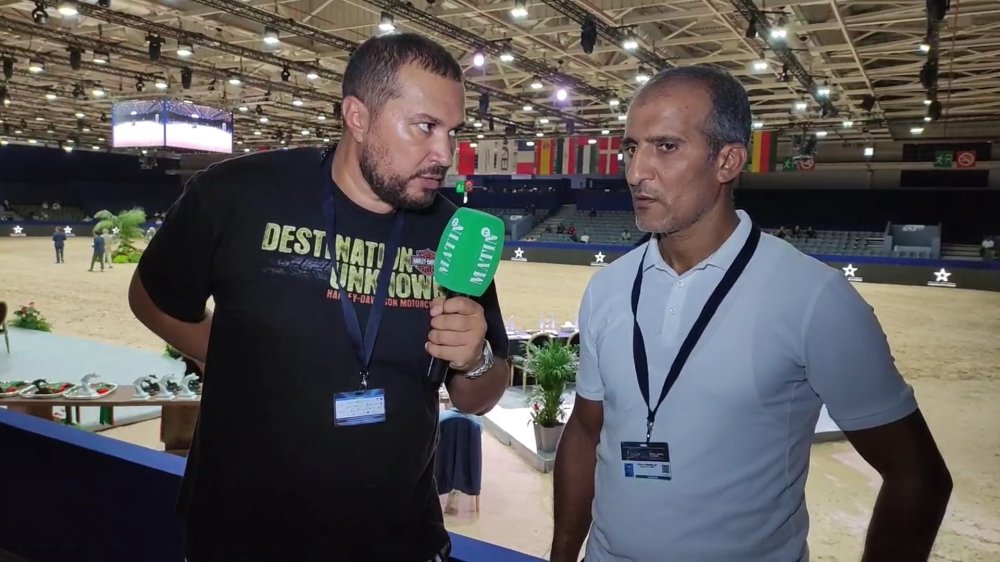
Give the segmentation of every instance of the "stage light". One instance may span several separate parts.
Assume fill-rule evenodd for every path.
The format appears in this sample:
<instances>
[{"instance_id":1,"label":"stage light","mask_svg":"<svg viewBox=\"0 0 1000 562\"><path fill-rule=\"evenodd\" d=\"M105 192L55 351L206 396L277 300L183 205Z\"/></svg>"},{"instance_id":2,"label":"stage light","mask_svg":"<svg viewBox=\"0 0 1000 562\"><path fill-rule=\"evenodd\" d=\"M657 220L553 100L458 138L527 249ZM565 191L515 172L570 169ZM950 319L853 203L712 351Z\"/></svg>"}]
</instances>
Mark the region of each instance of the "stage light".
<instances>
[{"instance_id":1,"label":"stage light","mask_svg":"<svg viewBox=\"0 0 1000 562\"><path fill-rule=\"evenodd\" d=\"M863 155L866 157L872 157L874 154L874 148L872 147L865 147L863 150Z\"/></svg>"},{"instance_id":2,"label":"stage light","mask_svg":"<svg viewBox=\"0 0 1000 562\"><path fill-rule=\"evenodd\" d=\"M532 89L540 89L544 86L540 79L536 74L532 79L531 85L530 85Z\"/></svg>"},{"instance_id":3,"label":"stage light","mask_svg":"<svg viewBox=\"0 0 1000 562\"><path fill-rule=\"evenodd\" d=\"M755 121L752 126L753 126L754 129L759 129L763 128L764 124L762 121Z\"/></svg>"},{"instance_id":4,"label":"stage light","mask_svg":"<svg viewBox=\"0 0 1000 562\"><path fill-rule=\"evenodd\" d=\"M478 134L477 137L478 139L482 139L486 136L483 134Z\"/></svg>"},{"instance_id":5,"label":"stage light","mask_svg":"<svg viewBox=\"0 0 1000 562\"><path fill-rule=\"evenodd\" d=\"M480 128L482 127L482 123L481 121L477 119L477 120L473 122L473 127L476 128Z\"/></svg>"},{"instance_id":6,"label":"stage light","mask_svg":"<svg viewBox=\"0 0 1000 562\"><path fill-rule=\"evenodd\" d=\"M804 111L808 108L808 104L806 102L802 101L797 101L799 102L795 102L794 106L795 110L800 111Z\"/></svg>"},{"instance_id":7,"label":"stage light","mask_svg":"<svg viewBox=\"0 0 1000 562\"><path fill-rule=\"evenodd\" d=\"M535 141L531 140L525 142L525 144L529 147L534 147L535 145Z\"/></svg>"},{"instance_id":8,"label":"stage light","mask_svg":"<svg viewBox=\"0 0 1000 562\"><path fill-rule=\"evenodd\" d=\"M620 100L617 98L612 97L608 102L609 106L612 107L618 107L620 104Z\"/></svg>"},{"instance_id":9,"label":"stage light","mask_svg":"<svg viewBox=\"0 0 1000 562\"><path fill-rule=\"evenodd\" d=\"M44 72L44 64L42 61L34 60L30 60L28 67L29 73L36 74Z\"/></svg>"},{"instance_id":10,"label":"stage light","mask_svg":"<svg viewBox=\"0 0 1000 562\"><path fill-rule=\"evenodd\" d=\"M924 132L924 128L923 127L915 126L916 127L911 127L910 132L911 134L915 135L919 135L923 133Z\"/></svg>"},{"instance_id":11,"label":"stage light","mask_svg":"<svg viewBox=\"0 0 1000 562\"><path fill-rule=\"evenodd\" d=\"M391 13L383 11L380 15L380 22L378 25L379 30L385 33L390 33L395 32L394 17Z\"/></svg>"},{"instance_id":12,"label":"stage light","mask_svg":"<svg viewBox=\"0 0 1000 562\"><path fill-rule=\"evenodd\" d=\"M567 99L568 95L567 91L565 89L561 88L557 90L556 95L557 100L561 101L565 101Z\"/></svg>"},{"instance_id":13,"label":"stage light","mask_svg":"<svg viewBox=\"0 0 1000 562\"><path fill-rule=\"evenodd\" d=\"M324 114L320 113L319 115L318 113L317 120L320 121L324 121L326 120L326 116Z\"/></svg>"},{"instance_id":14,"label":"stage light","mask_svg":"<svg viewBox=\"0 0 1000 562\"><path fill-rule=\"evenodd\" d=\"M157 89L164 90L168 88L168 84L166 80L164 78L158 77L155 80L154 84Z\"/></svg>"},{"instance_id":15,"label":"stage light","mask_svg":"<svg viewBox=\"0 0 1000 562\"><path fill-rule=\"evenodd\" d=\"M178 56L183 57L188 57L192 56L194 52L194 48L192 44L185 42L179 42L178 47L176 52Z\"/></svg>"},{"instance_id":16,"label":"stage light","mask_svg":"<svg viewBox=\"0 0 1000 562\"><path fill-rule=\"evenodd\" d=\"M106 64L110 62L110 57L108 53L101 51L93 51L93 57L92 61L97 64Z\"/></svg>"},{"instance_id":17,"label":"stage light","mask_svg":"<svg viewBox=\"0 0 1000 562\"><path fill-rule=\"evenodd\" d=\"M474 142L471 142L469 145L470 148L478 148L478 143Z\"/></svg>"},{"instance_id":18,"label":"stage light","mask_svg":"<svg viewBox=\"0 0 1000 562\"><path fill-rule=\"evenodd\" d=\"M316 70L310 69L306 74L306 78L310 80L315 80L319 78L320 77Z\"/></svg>"},{"instance_id":19,"label":"stage light","mask_svg":"<svg viewBox=\"0 0 1000 562\"><path fill-rule=\"evenodd\" d=\"M228 83L231 85L238 86L242 84L240 77L234 74L235 75L231 75L228 79Z\"/></svg>"},{"instance_id":20,"label":"stage light","mask_svg":"<svg viewBox=\"0 0 1000 562\"><path fill-rule=\"evenodd\" d=\"M142 77L140 75L136 80L135 88L137 92L143 92L145 88L145 83Z\"/></svg>"},{"instance_id":21,"label":"stage light","mask_svg":"<svg viewBox=\"0 0 1000 562\"><path fill-rule=\"evenodd\" d=\"M589 139L588 140L588 144L592 145L597 144L597 139L591 138Z\"/></svg>"},{"instance_id":22,"label":"stage light","mask_svg":"<svg viewBox=\"0 0 1000 562\"><path fill-rule=\"evenodd\" d=\"M524 18L528 15L528 11L526 7L526 0L515 0L514 5L510 12L512 17L520 19L520 18Z\"/></svg>"},{"instance_id":23,"label":"stage light","mask_svg":"<svg viewBox=\"0 0 1000 562\"><path fill-rule=\"evenodd\" d=\"M854 123L853 121L849 120L844 120L842 124L844 128L849 128L853 127Z\"/></svg>"},{"instance_id":24,"label":"stage light","mask_svg":"<svg viewBox=\"0 0 1000 562\"><path fill-rule=\"evenodd\" d=\"M249 108L245 103L241 103L238 107L238 111L243 112L248 112Z\"/></svg>"},{"instance_id":25,"label":"stage light","mask_svg":"<svg viewBox=\"0 0 1000 562\"><path fill-rule=\"evenodd\" d=\"M148 46L148 54L151 61L157 61L160 59L162 44L163 40L159 37L154 35L147 36Z\"/></svg>"},{"instance_id":26,"label":"stage light","mask_svg":"<svg viewBox=\"0 0 1000 562\"><path fill-rule=\"evenodd\" d=\"M474 53L473 62L474 66L479 67L483 66L485 63L485 56L482 51L478 50Z\"/></svg>"},{"instance_id":27,"label":"stage light","mask_svg":"<svg viewBox=\"0 0 1000 562\"><path fill-rule=\"evenodd\" d=\"M47 22L49 16L48 15L44 8L44 3L40 1L35 1L35 7L31 13L32 20L39 25L45 25Z\"/></svg>"},{"instance_id":28,"label":"stage light","mask_svg":"<svg viewBox=\"0 0 1000 562\"><path fill-rule=\"evenodd\" d=\"M608 129L602 129L601 132L602 135L608 135L610 134L610 130Z\"/></svg>"},{"instance_id":29,"label":"stage light","mask_svg":"<svg viewBox=\"0 0 1000 562\"><path fill-rule=\"evenodd\" d=\"M758 60L753 63L753 67L754 71L760 72L768 70L768 65L767 61L762 59L763 60Z\"/></svg>"},{"instance_id":30,"label":"stage light","mask_svg":"<svg viewBox=\"0 0 1000 562\"><path fill-rule=\"evenodd\" d=\"M515 58L513 53L509 48L505 48L501 53L499 57L502 62L508 62L506 63L512 62Z\"/></svg>"},{"instance_id":31,"label":"stage light","mask_svg":"<svg viewBox=\"0 0 1000 562\"><path fill-rule=\"evenodd\" d=\"M303 105L303 100L298 95L294 95L292 99L292 105L299 107Z\"/></svg>"},{"instance_id":32,"label":"stage light","mask_svg":"<svg viewBox=\"0 0 1000 562\"><path fill-rule=\"evenodd\" d=\"M588 15L586 17L581 25L581 30L580 41L582 50L587 54L591 54L593 52L598 36L596 24L592 16Z\"/></svg>"},{"instance_id":33,"label":"stage light","mask_svg":"<svg viewBox=\"0 0 1000 562\"><path fill-rule=\"evenodd\" d=\"M923 42L919 45L918 49L920 53L926 54L930 52L931 46L927 42Z\"/></svg>"},{"instance_id":34,"label":"stage light","mask_svg":"<svg viewBox=\"0 0 1000 562\"><path fill-rule=\"evenodd\" d=\"M86 114L80 111L76 111L75 113L75 117L79 119L85 118Z\"/></svg>"},{"instance_id":35,"label":"stage light","mask_svg":"<svg viewBox=\"0 0 1000 562\"><path fill-rule=\"evenodd\" d=\"M824 138L828 135L828 131L817 131L814 133L817 138Z\"/></svg>"},{"instance_id":36,"label":"stage light","mask_svg":"<svg viewBox=\"0 0 1000 562\"><path fill-rule=\"evenodd\" d=\"M92 90L92 95L99 98L105 96L106 92L100 87L99 86L95 86Z\"/></svg>"},{"instance_id":37,"label":"stage light","mask_svg":"<svg viewBox=\"0 0 1000 562\"><path fill-rule=\"evenodd\" d=\"M57 99L57 95L53 92L49 91L51 92L47 92L45 96L47 100L51 101Z\"/></svg>"},{"instance_id":38,"label":"stage light","mask_svg":"<svg viewBox=\"0 0 1000 562\"><path fill-rule=\"evenodd\" d=\"M540 138L544 136L544 133L542 132L537 132L535 136Z\"/></svg>"},{"instance_id":39,"label":"stage light","mask_svg":"<svg viewBox=\"0 0 1000 562\"><path fill-rule=\"evenodd\" d=\"M637 73L635 77L636 82L642 84L648 81L650 77L644 70L640 69Z\"/></svg>"},{"instance_id":40,"label":"stage light","mask_svg":"<svg viewBox=\"0 0 1000 562\"><path fill-rule=\"evenodd\" d=\"M533 111L533 106L529 104L527 104L523 106L522 109L524 112L529 112Z\"/></svg>"},{"instance_id":41,"label":"stage light","mask_svg":"<svg viewBox=\"0 0 1000 562\"><path fill-rule=\"evenodd\" d=\"M308 129L305 129L301 130L301 135L305 136L309 136L310 135L310 131Z\"/></svg>"},{"instance_id":42,"label":"stage light","mask_svg":"<svg viewBox=\"0 0 1000 562\"><path fill-rule=\"evenodd\" d=\"M626 114L619 114L618 116L618 120L621 121L625 121L627 118Z\"/></svg>"},{"instance_id":43,"label":"stage light","mask_svg":"<svg viewBox=\"0 0 1000 562\"><path fill-rule=\"evenodd\" d=\"M78 11L75 3L68 1L63 1L58 5L57 11L62 15L66 17L72 17L78 15Z\"/></svg>"},{"instance_id":44,"label":"stage light","mask_svg":"<svg viewBox=\"0 0 1000 562\"><path fill-rule=\"evenodd\" d=\"M638 42L635 36L631 33L627 34L622 43L622 48L628 51L632 51L638 49Z\"/></svg>"},{"instance_id":45,"label":"stage light","mask_svg":"<svg viewBox=\"0 0 1000 562\"><path fill-rule=\"evenodd\" d=\"M264 27L263 40L265 44L272 46L278 45L280 43L279 34L278 30L274 28L270 27Z\"/></svg>"},{"instance_id":46,"label":"stage light","mask_svg":"<svg viewBox=\"0 0 1000 562\"><path fill-rule=\"evenodd\" d=\"M787 36L787 19L783 15L778 17L776 24L771 30L770 34L772 39L781 40L785 39Z\"/></svg>"},{"instance_id":47,"label":"stage light","mask_svg":"<svg viewBox=\"0 0 1000 562\"><path fill-rule=\"evenodd\" d=\"M549 124L550 120L548 118L544 117L543 117L539 119L539 123L543 125L548 124Z\"/></svg>"},{"instance_id":48,"label":"stage light","mask_svg":"<svg viewBox=\"0 0 1000 562\"><path fill-rule=\"evenodd\" d=\"M68 47L69 54L70 65L73 70L80 70L82 61L82 52L79 48L75 47Z\"/></svg>"}]
</instances>

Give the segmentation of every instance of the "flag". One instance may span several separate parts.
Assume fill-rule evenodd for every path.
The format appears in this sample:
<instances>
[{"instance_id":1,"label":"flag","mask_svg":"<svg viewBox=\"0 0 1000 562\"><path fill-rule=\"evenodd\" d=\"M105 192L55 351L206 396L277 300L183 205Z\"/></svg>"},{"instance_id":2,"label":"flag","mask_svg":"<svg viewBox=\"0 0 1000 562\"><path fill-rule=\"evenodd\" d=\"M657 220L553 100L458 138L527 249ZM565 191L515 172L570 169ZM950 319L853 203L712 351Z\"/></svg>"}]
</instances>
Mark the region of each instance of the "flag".
<instances>
[{"instance_id":1,"label":"flag","mask_svg":"<svg viewBox=\"0 0 1000 562\"><path fill-rule=\"evenodd\" d=\"M604 136L598 139L598 148L599 152L597 173L608 175L618 175L621 171L619 158L621 147L621 137Z\"/></svg>"},{"instance_id":2,"label":"flag","mask_svg":"<svg viewBox=\"0 0 1000 562\"><path fill-rule=\"evenodd\" d=\"M483 175L509 175L515 173L516 169L516 162L512 157L512 153L510 145L511 141L505 140L483 140L479 141L476 151L478 157L476 167L476 174Z\"/></svg>"},{"instance_id":3,"label":"flag","mask_svg":"<svg viewBox=\"0 0 1000 562\"><path fill-rule=\"evenodd\" d=\"M597 144L596 139L584 138L579 138L576 143L575 152L574 168L571 173L578 174L594 174L598 173L599 150ZM591 139L595 141L593 144L590 143Z\"/></svg>"},{"instance_id":4,"label":"flag","mask_svg":"<svg viewBox=\"0 0 1000 562\"><path fill-rule=\"evenodd\" d=\"M530 147L527 143L531 141L517 141L516 164L516 174L523 175L532 174L536 174L536 163L534 142Z\"/></svg>"},{"instance_id":5,"label":"flag","mask_svg":"<svg viewBox=\"0 0 1000 562\"><path fill-rule=\"evenodd\" d=\"M535 166L537 175L551 175L554 173L553 168L554 163L553 158L553 139L543 138L535 142Z\"/></svg>"},{"instance_id":6,"label":"flag","mask_svg":"<svg viewBox=\"0 0 1000 562\"><path fill-rule=\"evenodd\" d=\"M953 152L947 151L939 151L935 153L934 168L952 168L954 156Z\"/></svg>"},{"instance_id":7,"label":"flag","mask_svg":"<svg viewBox=\"0 0 1000 562\"><path fill-rule=\"evenodd\" d=\"M458 154L456 172L459 175L472 175L476 173L476 149L471 146L472 142L460 142L458 146Z\"/></svg>"},{"instance_id":8,"label":"flag","mask_svg":"<svg viewBox=\"0 0 1000 562\"><path fill-rule=\"evenodd\" d=\"M753 136L752 145L751 172L758 173L773 172L776 162L777 134L773 131L754 131Z\"/></svg>"}]
</instances>

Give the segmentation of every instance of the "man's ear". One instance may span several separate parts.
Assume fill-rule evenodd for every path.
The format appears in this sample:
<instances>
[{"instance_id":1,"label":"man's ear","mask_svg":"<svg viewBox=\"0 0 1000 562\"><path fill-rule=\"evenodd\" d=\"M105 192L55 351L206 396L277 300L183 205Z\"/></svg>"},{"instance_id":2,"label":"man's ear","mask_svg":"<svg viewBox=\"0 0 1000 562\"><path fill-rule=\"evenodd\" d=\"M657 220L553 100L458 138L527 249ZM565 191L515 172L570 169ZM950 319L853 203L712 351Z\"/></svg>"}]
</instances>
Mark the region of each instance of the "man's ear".
<instances>
[{"instance_id":1,"label":"man's ear","mask_svg":"<svg viewBox=\"0 0 1000 562\"><path fill-rule=\"evenodd\" d=\"M747 161L748 154L745 146L738 144L732 144L724 146L717 157L717 178L720 184L728 184L736 180L743 169Z\"/></svg>"},{"instance_id":2,"label":"man's ear","mask_svg":"<svg viewBox=\"0 0 1000 562\"><path fill-rule=\"evenodd\" d=\"M356 142L360 143L364 141L370 128L371 122L371 114L368 108L361 100L354 96L348 96L344 98L341 106L342 112L342 119L345 133L350 135Z\"/></svg>"}]
</instances>

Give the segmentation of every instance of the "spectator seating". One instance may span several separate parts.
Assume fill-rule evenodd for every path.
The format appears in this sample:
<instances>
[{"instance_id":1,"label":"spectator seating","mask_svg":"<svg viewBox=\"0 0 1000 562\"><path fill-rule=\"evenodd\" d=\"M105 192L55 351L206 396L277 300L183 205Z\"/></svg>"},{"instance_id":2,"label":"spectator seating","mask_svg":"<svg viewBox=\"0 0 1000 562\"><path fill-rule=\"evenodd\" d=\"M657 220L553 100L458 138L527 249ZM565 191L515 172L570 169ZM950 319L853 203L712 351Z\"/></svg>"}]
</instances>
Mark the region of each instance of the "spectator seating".
<instances>
[{"instance_id":1,"label":"spectator seating","mask_svg":"<svg viewBox=\"0 0 1000 562\"><path fill-rule=\"evenodd\" d=\"M814 237L808 237L801 233L798 237L793 237L790 229L785 228L785 241L792 244L805 253L819 255L843 254L848 255L881 256L916 257L929 257L930 249L926 248L927 256L910 256L908 252L894 253L884 247L884 233L876 231L844 230L817 230ZM778 234L779 229L765 227L764 231L774 235ZM914 249L913 254L919 253Z\"/></svg>"},{"instance_id":2,"label":"spectator seating","mask_svg":"<svg viewBox=\"0 0 1000 562\"><path fill-rule=\"evenodd\" d=\"M588 234L590 244L618 244L631 245L642 237L642 233L636 228L634 214L626 211L597 211L597 217L589 217L589 211L578 210L575 205L566 205L538 225L529 233L528 237L535 237L535 241L544 242L565 243L572 242L568 234L557 234L557 226L561 224L566 227L572 224L576 229L577 238ZM627 230L631 234L631 239L623 241L621 237L623 230ZM545 232L545 225L550 226L551 232Z\"/></svg>"},{"instance_id":3,"label":"spectator seating","mask_svg":"<svg viewBox=\"0 0 1000 562\"><path fill-rule=\"evenodd\" d=\"M46 222L55 222L78 223L83 219L84 215L83 211L77 207L67 206L62 206L58 209L53 209L50 207L44 210L41 205L13 205L17 215L25 219L29 218L34 212L47 215Z\"/></svg>"}]
</instances>

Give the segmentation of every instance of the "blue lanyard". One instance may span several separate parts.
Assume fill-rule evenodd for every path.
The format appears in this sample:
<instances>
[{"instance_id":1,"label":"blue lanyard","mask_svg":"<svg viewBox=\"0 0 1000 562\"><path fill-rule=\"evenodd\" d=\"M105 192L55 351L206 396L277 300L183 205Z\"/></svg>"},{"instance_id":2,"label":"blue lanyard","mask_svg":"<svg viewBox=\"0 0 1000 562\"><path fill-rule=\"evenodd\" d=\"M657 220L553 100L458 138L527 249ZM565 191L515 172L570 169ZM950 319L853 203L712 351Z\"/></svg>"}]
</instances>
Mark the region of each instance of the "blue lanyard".
<instances>
[{"instance_id":1,"label":"blue lanyard","mask_svg":"<svg viewBox=\"0 0 1000 562\"><path fill-rule=\"evenodd\" d=\"M355 307L344 284L341 284L336 254L336 213L333 190L337 188L328 176L329 190L324 200L323 209L327 222L327 244L332 260L333 274L338 281L340 296L339 300L347 331L352 343L361 371L361 390L366 390L376 340L385 308L392 271L401 237L404 220L404 211L397 210L377 280L375 297L371 306L369 318L363 335ZM329 172L330 166L323 167Z\"/></svg>"},{"instance_id":2,"label":"blue lanyard","mask_svg":"<svg viewBox=\"0 0 1000 562\"><path fill-rule=\"evenodd\" d=\"M646 245L633 285L631 303L633 318L633 357L638 383L648 411L646 442L649 444L656 414L678 377L694 347L725 297L745 269L756 249L760 236L760 230L753 226L746 242L707 301L677 353L666 378L656 406L650 406L649 382L649 368L644 339L638 320L638 307L646 256L650 244Z\"/></svg>"}]
</instances>

